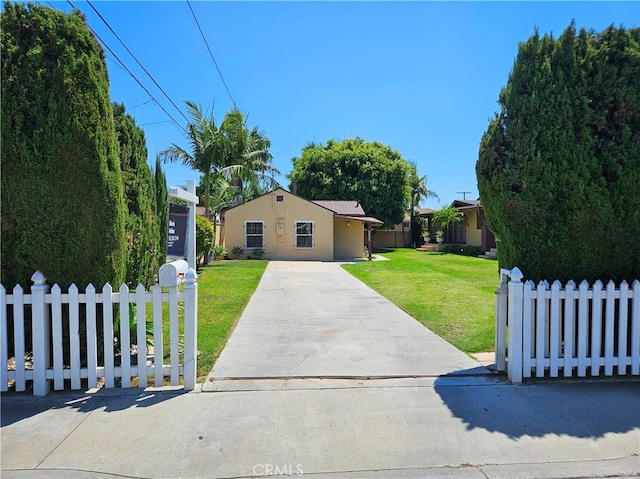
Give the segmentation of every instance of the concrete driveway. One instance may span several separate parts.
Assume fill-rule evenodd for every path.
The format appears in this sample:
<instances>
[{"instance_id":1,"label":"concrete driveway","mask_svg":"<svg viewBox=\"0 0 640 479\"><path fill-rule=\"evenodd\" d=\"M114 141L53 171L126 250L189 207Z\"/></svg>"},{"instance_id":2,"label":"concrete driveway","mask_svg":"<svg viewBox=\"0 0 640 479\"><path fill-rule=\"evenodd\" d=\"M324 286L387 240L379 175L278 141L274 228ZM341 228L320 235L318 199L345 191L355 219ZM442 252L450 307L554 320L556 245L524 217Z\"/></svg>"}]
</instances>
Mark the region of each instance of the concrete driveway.
<instances>
[{"instance_id":1,"label":"concrete driveway","mask_svg":"<svg viewBox=\"0 0 640 479\"><path fill-rule=\"evenodd\" d=\"M225 379L336 378L395 378L432 377L454 374L490 374L479 363L430 331L402 310L342 269L338 263L309 262L271 262L205 384L205 390L218 388L215 383Z\"/></svg>"}]
</instances>

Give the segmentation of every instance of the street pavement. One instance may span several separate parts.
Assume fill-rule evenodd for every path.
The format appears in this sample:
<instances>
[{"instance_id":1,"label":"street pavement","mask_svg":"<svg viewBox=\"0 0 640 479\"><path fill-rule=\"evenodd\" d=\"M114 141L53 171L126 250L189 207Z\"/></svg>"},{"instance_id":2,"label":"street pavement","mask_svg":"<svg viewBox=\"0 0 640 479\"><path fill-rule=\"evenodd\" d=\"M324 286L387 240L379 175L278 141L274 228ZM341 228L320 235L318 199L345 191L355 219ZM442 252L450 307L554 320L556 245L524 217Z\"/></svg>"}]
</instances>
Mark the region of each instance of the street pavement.
<instances>
[{"instance_id":1,"label":"street pavement","mask_svg":"<svg viewBox=\"0 0 640 479\"><path fill-rule=\"evenodd\" d=\"M640 381L631 379L534 381L515 386L448 344L333 263L303 263L271 262L227 345L205 383L189 394L174 388L54 392L41 399L18 392L1 396L1 478L230 478L308 475L314 478L510 478L635 477L640 475Z\"/></svg>"}]
</instances>

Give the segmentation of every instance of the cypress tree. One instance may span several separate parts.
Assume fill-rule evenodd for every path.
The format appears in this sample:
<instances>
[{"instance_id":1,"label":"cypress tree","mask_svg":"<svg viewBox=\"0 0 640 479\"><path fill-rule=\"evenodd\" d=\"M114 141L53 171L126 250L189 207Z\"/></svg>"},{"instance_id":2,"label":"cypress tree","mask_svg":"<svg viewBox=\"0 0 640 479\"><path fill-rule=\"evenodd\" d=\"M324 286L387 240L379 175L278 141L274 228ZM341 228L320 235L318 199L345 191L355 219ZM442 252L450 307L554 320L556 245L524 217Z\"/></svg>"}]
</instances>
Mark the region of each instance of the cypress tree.
<instances>
[{"instance_id":1,"label":"cypress tree","mask_svg":"<svg viewBox=\"0 0 640 479\"><path fill-rule=\"evenodd\" d=\"M115 125L118 138L125 199L128 211L126 221L125 236L127 248L126 282L131 288L140 283L149 288L153 284L158 267L160 223L156 213L156 196L154 179L150 168L147 163L147 150L144 133L135 123L134 118L125 113L125 108L123 104L113 103Z\"/></svg>"},{"instance_id":2,"label":"cypress tree","mask_svg":"<svg viewBox=\"0 0 640 479\"><path fill-rule=\"evenodd\" d=\"M90 282L101 286L104 282L119 283L124 279L125 267L124 223L125 213L122 182L104 52L89 30L81 13L77 11L67 14L39 5L12 4L7 2L1 15L2 96L1 109L2 163L1 179L2 199L2 281L7 287L17 283L30 287L30 277L36 269L42 271L49 281L65 287L74 282L81 288Z\"/></svg>"},{"instance_id":3,"label":"cypress tree","mask_svg":"<svg viewBox=\"0 0 640 479\"><path fill-rule=\"evenodd\" d=\"M575 29L573 21L558 39L537 32L521 45L506 87L500 93L501 110L491 121L482 139L476 169L480 193L490 226L499 239L499 258L502 267L519 267L527 278L538 280L631 280L640 277L640 197L637 190L640 183L640 29L608 28L602 33Z\"/></svg>"},{"instance_id":4,"label":"cypress tree","mask_svg":"<svg viewBox=\"0 0 640 479\"><path fill-rule=\"evenodd\" d=\"M159 265L166 263L166 249L168 233L168 207L169 209L168 193L165 174L162 168L160 159L157 155L154 172L156 203L156 217L159 222L158 249L159 253Z\"/></svg>"}]
</instances>

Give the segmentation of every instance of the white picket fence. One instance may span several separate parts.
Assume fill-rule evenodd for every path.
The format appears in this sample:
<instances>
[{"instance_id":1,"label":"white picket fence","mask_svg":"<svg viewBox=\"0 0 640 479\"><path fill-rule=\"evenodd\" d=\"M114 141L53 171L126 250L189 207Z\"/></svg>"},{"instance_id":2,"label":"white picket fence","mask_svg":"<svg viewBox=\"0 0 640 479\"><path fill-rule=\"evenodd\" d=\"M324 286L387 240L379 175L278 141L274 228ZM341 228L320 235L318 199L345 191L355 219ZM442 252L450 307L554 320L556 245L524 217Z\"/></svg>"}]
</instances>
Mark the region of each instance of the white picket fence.
<instances>
[{"instance_id":1,"label":"white picket fence","mask_svg":"<svg viewBox=\"0 0 640 479\"><path fill-rule=\"evenodd\" d=\"M33 381L33 395L42 396L50 392L52 381L54 390L70 389L77 390L83 388L82 379L86 379L87 388L95 388L103 377L105 388L114 388L118 380L122 389L131 387L133 378L137 378L137 387L148 387L148 378L153 378L153 385L160 387L168 377L172 386L178 386L182 377L185 390L194 390L196 378L197 317L197 276L193 268L187 271L186 262L181 260L161 266L159 274L160 282L147 292L141 284L133 291L123 284L116 293L108 283L99 291L91 284L82 292L73 284L66 293L56 284L50 290L43 275L37 271L32 277L33 285L28 295L18 284L9 295L4 286L0 285L0 391L8 391L10 381L14 382L16 391L26 391L27 381ZM163 303L168 303L169 339L169 364L164 365L163 326ZM130 306L134 305L137 322L135 343L139 346L132 362L131 347L132 340L129 326ZM147 356L147 311L152 315L153 358ZM9 320L13 330L13 354L16 366L9 368ZM25 326L29 322L32 330L32 351L26 351ZM114 337L114 312L123 318L119 337ZM180 345L180 316L182 316L183 346ZM115 352L114 339L118 341L122 355ZM97 325L102 321L102 337L98 337ZM25 361L25 354L32 352L32 362ZM68 329L69 333L64 345L63 329ZM98 353L99 341L103 347L104 355ZM179 314L179 307L183 307L183 315ZM98 365L98 359L103 356L104 360ZM184 291L179 289L184 280ZM82 336L86 343L81 345Z\"/></svg>"},{"instance_id":2,"label":"white picket fence","mask_svg":"<svg viewBox=\"0 0 640 479\"><path fill-rule=\"evenodd\" d=\"M521 382L523 378L536 377L606 376L619 375L640 375L640 281L634 281L630 288L624 280L618 287L611 281L604 288L602 282L596 281L591 288L585 280L577 288L572 280L563 287L558 280L550 286L546 280L535 285L533 281L522 282L523 275L517 267L511 270L501 270L501 282L496 294L496 366L498 370L506 370L510 381Z\"/></svg>"}]
</instances>

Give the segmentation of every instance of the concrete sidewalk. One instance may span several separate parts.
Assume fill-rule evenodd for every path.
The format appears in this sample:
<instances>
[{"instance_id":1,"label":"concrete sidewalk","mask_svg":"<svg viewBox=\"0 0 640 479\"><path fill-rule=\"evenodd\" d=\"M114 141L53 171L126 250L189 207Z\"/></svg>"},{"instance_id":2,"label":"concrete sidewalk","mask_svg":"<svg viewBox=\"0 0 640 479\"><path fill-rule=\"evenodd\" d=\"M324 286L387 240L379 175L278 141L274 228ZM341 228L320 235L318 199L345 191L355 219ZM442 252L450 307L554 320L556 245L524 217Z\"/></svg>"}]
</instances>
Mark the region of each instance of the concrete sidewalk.
<instances>
[{"instance_id":1,"label":"concrete sidewalk","mask_svg":"<svg viewBox=\"0 0 640 479\"><path fill-rule=\"evenodd\" d=\"M544 381L512 386L436 336L334 264L306 263L270 263L261 283L206 384L193 393L163 389L102 390L87 394L53 393L42 399L20 394L2 395L1 464L2 478L231 478L306 475L316 478L486 478L628 477L640 475L640 382L636 380L582 381Z\"/></svg>"}]
</instances>

